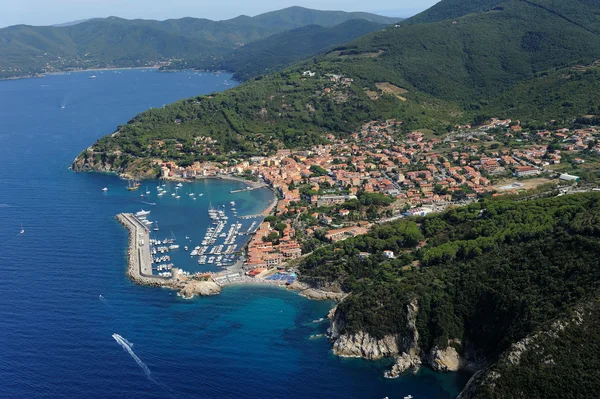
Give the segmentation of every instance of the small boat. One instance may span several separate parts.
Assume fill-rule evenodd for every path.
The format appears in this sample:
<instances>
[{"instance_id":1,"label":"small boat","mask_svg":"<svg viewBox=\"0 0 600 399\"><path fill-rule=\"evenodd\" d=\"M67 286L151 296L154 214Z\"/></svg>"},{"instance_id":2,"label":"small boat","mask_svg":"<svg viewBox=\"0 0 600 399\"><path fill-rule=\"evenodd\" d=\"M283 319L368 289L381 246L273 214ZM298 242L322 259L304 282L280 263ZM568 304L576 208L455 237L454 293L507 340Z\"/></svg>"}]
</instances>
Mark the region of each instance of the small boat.
<instances>
[{"instance_id":1,"label":"small boat","mask_svg":"<svg viewBox=\"0 0 600 399\"><path fill-rule=\"evenodd\" d=\"M21 235L25 233L25 231L22 224L21 225L21 229L19 234L21 234Z\"/></svg>"},{"instance_id":2,"label":"small boat","mask_svg":"<svg viewBox=\"0 0 600 399\"><path fill-rule=\"evenodd\" d=\"M413 399L413 396L412 395L408 395L403 398L405 399Z\"/></svg>"},{"instance_id":3,"label":"small boat","mask_svg":"<svg viewBox=\"0 0 600 399\"><path fill-rule=\"evenodd\" d=\"M182 198L178 195L174 198L178 199Z\"/></svg>"},{"instance_id":4,"label":"small boat","mask_svg":"<svg viewBox=\"0 0 600 399\"><path fill-rule=\"evenodd\" d=\"M195 196L194 198L193 196L193 200L196 200Z\"/></svg>"},{"instance_id":5,"label":"small boat","mask_svg":"<svg viewBox=\"0 0 600 399\"><path fill-rule=\"evenodd\" d=\"M156 221L155 227L152 229L155 231L159 231L158 221Z\"/></svg>"},{"instance_id":6,"label":"small boat","mask_svg":"<svg viewBox=\"0 0 600 399\"><path fill-rule=\"evenodd\" d=\"M231 201L230 204L232 207L236 205L235 202L236 201Z\"/></svg>"},{"instance_id":7,"label":"small boat","mask_svg":"<svg viewBox=\"0 0 600 399\"><path fill-rule=\"evenodd\" d=\"M184 246L184 250L187 251L188 251L188 246Z\"/></svg>"},{"instance_id":8,"label":"small boat","mask_svg":"<svg viewBox=\"0 0 600 399\"><path fill-rule=\"evenodd\" d=\"M105 192L108 191L108 188L105 187L101 190Z\"/></svg>"},{"instance_id":9,"label":"small boat","mask_svg":"<svg viewBox=\"0 0 600 399\"><path fill-rule=\"evenodd\" d=\"M152 212L150 211L146 211L142 209L141 211L137 212L136 212L135 216L146 216L150 214Z\"/></svg>"},{"instance_id":10,"label":"small boat","mask_svg":"<svg viewBox=\"0 0 600 399\"><path fill-rule=\"evenodd\" d=\"M199 196L203 196L205 194L201 193L199 194L197 195Z\"/></svg>"},{"instance_id":11,"label":"small boat","mask_svg":"<svg viewBox=\"0 0 600 399\"><path fill-rule=\"evenodd\" d=\"M150 192L146 186L146 193L144 194L149 195L150 193Z\"/></svg>"},{"instance_id":12,"label":"small boat","mask_svg":"<svg viewBox=\"0 0 600 399\"><path fill-rule=\"evenodd\" d=\"M91 79L95 79L98 77L96 75L92 75L88 78Z\"/></svg>"}]
</instances>

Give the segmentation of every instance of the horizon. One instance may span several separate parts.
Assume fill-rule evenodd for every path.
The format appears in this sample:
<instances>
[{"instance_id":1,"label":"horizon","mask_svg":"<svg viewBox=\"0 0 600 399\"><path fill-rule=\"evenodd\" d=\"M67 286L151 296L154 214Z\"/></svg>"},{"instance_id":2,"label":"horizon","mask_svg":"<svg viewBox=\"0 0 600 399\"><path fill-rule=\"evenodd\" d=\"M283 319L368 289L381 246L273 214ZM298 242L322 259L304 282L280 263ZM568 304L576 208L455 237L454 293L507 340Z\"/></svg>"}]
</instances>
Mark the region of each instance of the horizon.
<instances>
[{"instance_id":1,"label":"horizon","mask_svg":"<svg viewBox=\"0 0 600 399\"><path fill-rule=\"evenodd\" d=\"M376 0L370 3L366 9L361 9L358 1L342 2L338 0L330 0L323 2L311 0L300 2L277 2L265 0L259 5L230 6L238 0L226 0L215 7L212 3L208 6L189 0L174 0L169 5L168 9L162 8L147 9L142 7L143 0L128 0L125 5L113 0L102 2L94 0L55 0L50 4L43 0L25 0L22 4L8 6L0 16L0 29L18 25L41 26L56 26L80 23L88 20L115 17L130 20L138 19L163 21L172 19L191 18L207 19L215 21L225 21L244 15L251 17L296 6L309 9L324 11L364 12L390 17L408 18L436 4L440 0L427 0L423 3L415 0L402 0L394 2L387 0Z\"/></svg>"}]
</instances>

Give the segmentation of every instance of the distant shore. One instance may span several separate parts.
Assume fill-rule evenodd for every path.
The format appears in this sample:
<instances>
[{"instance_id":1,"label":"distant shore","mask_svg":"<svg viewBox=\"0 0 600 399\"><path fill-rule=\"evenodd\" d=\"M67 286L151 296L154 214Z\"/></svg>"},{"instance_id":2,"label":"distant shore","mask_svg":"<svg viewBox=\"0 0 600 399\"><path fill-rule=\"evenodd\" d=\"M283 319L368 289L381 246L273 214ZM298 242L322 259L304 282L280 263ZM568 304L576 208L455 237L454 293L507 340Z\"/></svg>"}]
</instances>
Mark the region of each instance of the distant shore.
<instances>
[{"instance_id":1,"label":"distant shore","mask_svg":"<svg viewBox=\"0 0 600 399\"><path fill-rule=\"evenodd\" d=\"M147 66L143 67L129 67L99 68L81 69L77 69L58 71L40 73L20 76L8 77L4 78L0 78L0 81L17 80L21 79L42 78L49 76L56 76L71 73L75 73L95 71L108 71L131 70L138 70L143 69L147 70L152 69L159 69L161 66Z\"/></svg>"}]
</instances>

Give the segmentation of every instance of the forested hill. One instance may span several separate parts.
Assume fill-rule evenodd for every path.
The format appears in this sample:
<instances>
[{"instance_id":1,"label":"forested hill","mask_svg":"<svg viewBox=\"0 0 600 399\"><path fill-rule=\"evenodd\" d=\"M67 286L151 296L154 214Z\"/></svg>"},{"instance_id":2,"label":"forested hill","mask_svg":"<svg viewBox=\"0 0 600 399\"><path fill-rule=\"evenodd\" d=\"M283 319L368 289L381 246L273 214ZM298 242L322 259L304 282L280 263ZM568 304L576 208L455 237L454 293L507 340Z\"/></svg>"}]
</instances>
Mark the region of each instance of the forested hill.
<instances>
[{"instance_id":1,"label":"forested hill","mask_svg":"<svg viewBox=\"0 0 600 399\"><path fill-rule=\"evenodd\" d=\"M480 374L465 396L475 398L501 398L512 397L535 398L594 397L600 386L596 364L600 355L598 322L600 318L598 290L600 284L600 194L581 194L531 201L485 201L437 215L378 226L368 235L351 238L316 251L303 262L300 269L302 279L322 287L336 284L352 294L339 305L335 317L341 335L350 336L364 331L375 337L396 336L399 343L412 341L413 335L406 321L409 304L416 304L417 349L427 363L432 350L452 346L470 362L491 367ZM383 256L386 250L395 252L395 260Z\"/></svg>"},{"instance_id":2,"label":"forested hill","mask_svg":"<svg viewBox=\"0 0 600 399\"><path fill-rule=\"evenodd\" d=\"M367 77L376 75L379 80L386 73L395 85L413 90L418 90L440 98L474 106L485 105L486 101L520 81L531 78L537 73L577 62L590 63L600 58L600 19L597 18L600 10L600 2L576 0L566 2L551 0L500 0L483 2L471 0L444 0L429 10L406 21L395 28L372 34L340 48L332 55L332 59L344 63L344 69ZM377 52L382 54L375 58L363 56Z\"/></svg>"},{"instance_id":3,"label":"forested hill","mask_svg":"<svg viewBox=\"0 0 600 399\"><path fill-rule=\"evenodd\" d=\"M338 11L321 11L295 7L251 17L243 16L223 21L212 21L207 19L189 18L162 21L144 20L129 20L113 17L89 20L65 26L41 27L21 25L0 29L0 78L17 77L64 69L116 66L136 66L166 62L173 59L184 59L197 58L199 53L208 58L224 54L244 44L292 29L314 24L326 27L332 27L353 19L359 19L384 24L396 23L398 19L363 13L349 13Z\"/></svg>"},{"instance_id":4,"label":"forested hill","mask_svg":"<svg viewBox=\"0 0 600 399\"><path fill-rule=\"evenodd\" d=\"M369 119L394 117L404 122L403 130L429 128L441 133L458 122L471 122L477 116L503 116L545 122L551 119L562 120L588 114L599 107L598 96L583 94L594 87L598 67L591 64L600 57L598 2L587 0L564 2L549 0L511 0L488 2L483 10L475 0L446 0L431 10L399 24L389 26L329 52L267 76L260 76L224 93L182 101L160 110L152 110L140 115L119 129L119 133L102 139L88 151L84 152L74 165L76 170L106 170L138 172L130 167L157 155L147 149L152 140L170 139L190 150L169 152L167 156L185 165L196 160L265 154L284 147L302 147L322 142L327 133L341 134L351 131ZM193 152L193 138L198 135L210 136L218 142L210 156ZM589 66L582 80L570 73L576 63ZM569 81L554 85L560 78L555 70L562 68ZM421 19L438 20L442 14L454 17L436 22L417 22ZM542 100L533 92L523 92L527 86L544 93ZM510 97L510 93L526 93L519 98ZM464 14L456 15L457 5L461 5ZM309 69L315 76L303 76ZM554 75L553 79L537 79Z\"/></svg>"},{"instance_id":5,"label":"forested hill","mask_svg":"<svg viewBox=\"0 0 600 399\"><path fill-rule=\"evenodd\" d=\"M255 41L241 47L221 57L205 58L198 60L192 59L174 63L163 69L180 69L223 70L234 73L234 79L244 81L256 76L268 74L282 69L307 58L330 50L334 47L351 41L371 32L383 29L386 25L366 20L351 20L332 27L316 25L309 25L270 36L264 39Z\"/></svg>"}]
</instances>

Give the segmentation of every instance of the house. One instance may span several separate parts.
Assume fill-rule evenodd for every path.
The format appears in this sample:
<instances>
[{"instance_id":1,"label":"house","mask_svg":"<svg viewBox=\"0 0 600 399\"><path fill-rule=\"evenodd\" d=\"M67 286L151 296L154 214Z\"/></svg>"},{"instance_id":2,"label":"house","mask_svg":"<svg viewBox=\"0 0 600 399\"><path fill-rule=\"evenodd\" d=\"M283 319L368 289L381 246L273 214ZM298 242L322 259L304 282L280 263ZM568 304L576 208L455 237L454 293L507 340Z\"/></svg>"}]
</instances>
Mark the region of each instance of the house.
<instances>
[{"instance_id":1,"label":"house","mask_svg":"<svg viewBox=\"0 0 600 399\"><path fill-rule=\"evenodd\" d=\"M538 175L541 173L539 169L532 167L527 166L524 166L520 167L516 167L516 169L514 175L517 177L526 177L531 176Z\"/></svg>"},{"instance_id":2,"label":"house","mask_svg":"<svg viewBox=\"0 0 600 399\"><path fill-rule=\"evenodd\" d=\"M386 258L390 259L394 259L395 257L394 252L389 250L384 250L383 253Z\"/></svg>"}]
</instances>

